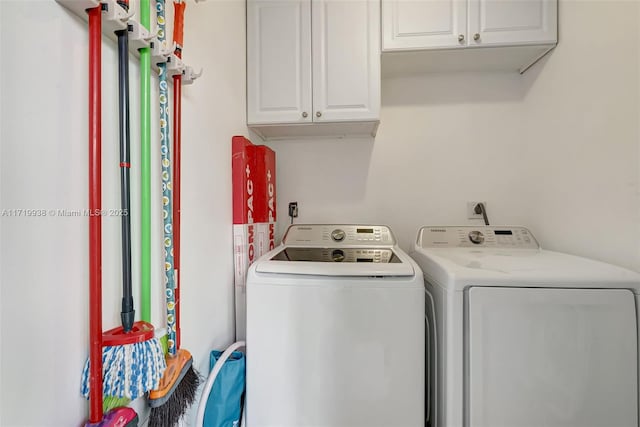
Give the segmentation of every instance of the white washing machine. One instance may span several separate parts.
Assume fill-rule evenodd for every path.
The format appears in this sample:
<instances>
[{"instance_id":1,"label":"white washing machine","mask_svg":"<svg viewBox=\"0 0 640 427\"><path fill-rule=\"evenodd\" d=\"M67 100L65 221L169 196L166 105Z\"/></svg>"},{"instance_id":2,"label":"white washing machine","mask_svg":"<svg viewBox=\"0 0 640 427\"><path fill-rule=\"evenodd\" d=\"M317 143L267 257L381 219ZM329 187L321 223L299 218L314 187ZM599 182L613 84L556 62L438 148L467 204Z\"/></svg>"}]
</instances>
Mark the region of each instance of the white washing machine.
<instances>
[{"instance_id":1,"label":"white washing machine","mask_svg":"<svg viewBox=\"0 0 640 427\"><path fill-rule=\"evenodd\" d=\"M414 261L396 245L396 241L389 227L366 225L291 225L281 245L258 259L250 268L247 280L247 361L246 426L251 427L374 427L422 427L424 423L424 289L421 271Z\"/></svg>"},{"instance_id":2,"label":"white washing machine","mask_svg":"<svg viewBox=\"0 0 640 427\"><path fill-rule=\"evenodd\" d=\"M640 286L640 274L601 262L541 249L531 232L523 227L488 227L423 227L419 232L412 256L422 268L425 277L427 333L427 425L441 427L638 427L638 297Z\"/></svg>"}]
</instances>

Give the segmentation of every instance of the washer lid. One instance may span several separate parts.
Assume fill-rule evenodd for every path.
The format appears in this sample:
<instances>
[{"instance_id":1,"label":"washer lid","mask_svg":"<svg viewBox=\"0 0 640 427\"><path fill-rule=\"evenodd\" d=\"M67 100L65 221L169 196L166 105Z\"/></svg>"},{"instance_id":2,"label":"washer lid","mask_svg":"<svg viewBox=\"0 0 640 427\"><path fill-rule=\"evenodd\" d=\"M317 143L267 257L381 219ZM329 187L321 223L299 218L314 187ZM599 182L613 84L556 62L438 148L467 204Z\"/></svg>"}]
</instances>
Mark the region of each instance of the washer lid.
<instances>
[{"instance_id":1,"label":"washer lid","mask_svg":"<svg viewBox=\"0 0 640 427\"><path fill-rule=\"evenodd\" d=\"M409 257L397 248L381 247L362 247L358 248L344 247L331 248L293 247L284 246L273 251L264 258L258 261L256 265L256 272L263 273L334 276L414 276L415 272Z\"/></svg>"}]
</instances>

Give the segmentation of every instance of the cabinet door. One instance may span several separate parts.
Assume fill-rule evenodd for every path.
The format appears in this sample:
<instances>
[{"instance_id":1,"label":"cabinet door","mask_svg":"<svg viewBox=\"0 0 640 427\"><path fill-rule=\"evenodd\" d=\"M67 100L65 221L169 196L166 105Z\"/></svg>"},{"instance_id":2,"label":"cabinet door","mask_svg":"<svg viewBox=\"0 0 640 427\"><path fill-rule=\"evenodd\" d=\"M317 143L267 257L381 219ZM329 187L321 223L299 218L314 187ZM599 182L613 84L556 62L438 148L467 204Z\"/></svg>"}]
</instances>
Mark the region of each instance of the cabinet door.
<instances>
[{"instance_id":1,"label":"cabinet door","mask_svg":"<svg viewBox=\"0 0 640 427\"><path fill-rule=\"evenodd\" d=\"M312 0L313 93L314 121L318 122L355 121L379 120L380 98L380 5L374 0Z\"/></svg>"},{"instance_id":2,"label":"cabinet door","mask_svg":"<svg viewBox=\"0 0 640 427\"><path fill-rule=\"evenodd\" d=\"M312 121L311 76L311 0L286 0L282 1L264 0L247 0L247 124L266 123L300 123Z\"/></svg>"},{"instance_id":3,"label":"cabinet door","mask_svg":"<svg viewBox=\"0 0 640 427\"><path fill-rule=\"evenodd\" d=\"M382 0L382 20L383 50L446 48L464 47L467 43L466 35L467 19L467 1L463 0ZM462 35L463 40L459 40Z\"/></svg>"},{"instance_id":4,"label":"cabinet door","mask_svg":"<svg viewBox=\"0 0 640 427\"><path fill-rule=\"evenodd\" d=\"M469 46L475 46L553 43L557 42L557 0L470 0L469 13Z\"/></svg>"}]
</instances>

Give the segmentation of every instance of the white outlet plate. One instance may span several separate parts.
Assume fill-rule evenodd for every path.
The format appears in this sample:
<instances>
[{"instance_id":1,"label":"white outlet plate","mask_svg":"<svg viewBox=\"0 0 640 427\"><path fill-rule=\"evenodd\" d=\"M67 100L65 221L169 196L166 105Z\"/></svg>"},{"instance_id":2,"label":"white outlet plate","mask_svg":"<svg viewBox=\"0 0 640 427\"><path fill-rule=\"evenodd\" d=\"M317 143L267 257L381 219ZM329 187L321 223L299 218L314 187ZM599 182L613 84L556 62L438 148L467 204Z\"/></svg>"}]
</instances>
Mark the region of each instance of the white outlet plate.
<instances>
[{"instance_id":1,"label":"white outlet plate","mask_svg":"<svg viewBox=\"0 0 640 427\"><path fill-rule=\"evenodd\" d=\"M486 210L487 208L488 210L487 203L488 202L482 201L471 201L467 202L467 218L470 219L483 219L483 217L482 213L476 214L474 210L477 204L479 203L483 203Z\"/></svg>"}]
</instances>

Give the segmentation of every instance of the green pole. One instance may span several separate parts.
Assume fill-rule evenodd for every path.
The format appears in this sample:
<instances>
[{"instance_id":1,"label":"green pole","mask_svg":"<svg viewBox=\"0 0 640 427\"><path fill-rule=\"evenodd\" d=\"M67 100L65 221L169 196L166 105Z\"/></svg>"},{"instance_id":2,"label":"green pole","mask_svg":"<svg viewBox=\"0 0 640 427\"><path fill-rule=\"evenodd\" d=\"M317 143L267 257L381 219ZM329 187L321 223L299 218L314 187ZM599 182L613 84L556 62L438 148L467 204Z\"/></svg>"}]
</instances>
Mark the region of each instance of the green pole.
<instances>
[{"instance_id":1,"label":"green pole","mask_svg":"<svg viewBox=\"0 0 640 427\"><path fill-rule=\"evenodd\" d=\"M149 48L142 48L140 52L140 69L141 129L141 175L140 179L141 185L141 296L141 317L143 321L151 322L151 203L151 149L150 136L151 132L150 111L150 70L151 54ZM150 31L150 0L140 0L140 22L146 29Z\"/></svg>"}]
</instances>

